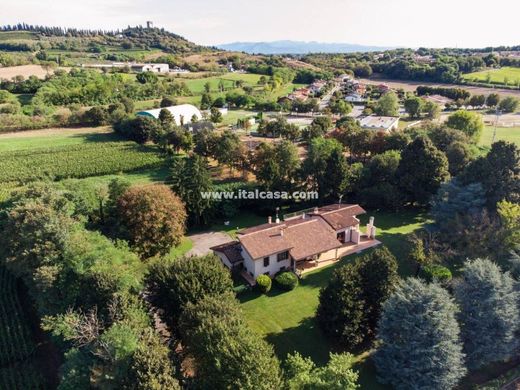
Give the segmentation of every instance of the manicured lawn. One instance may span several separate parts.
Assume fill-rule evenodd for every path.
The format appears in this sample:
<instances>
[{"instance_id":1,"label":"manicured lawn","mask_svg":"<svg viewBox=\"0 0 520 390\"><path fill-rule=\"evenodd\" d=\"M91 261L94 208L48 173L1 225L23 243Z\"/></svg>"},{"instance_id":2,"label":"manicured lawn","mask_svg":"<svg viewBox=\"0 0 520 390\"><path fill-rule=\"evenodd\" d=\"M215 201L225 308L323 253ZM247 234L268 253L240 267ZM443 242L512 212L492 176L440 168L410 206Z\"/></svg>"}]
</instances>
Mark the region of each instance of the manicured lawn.
<instances>
[{"instance_id":1,"label":"manicured lawn","mask_svg":"<svg viewBox=\"0 0 520 390\"><path fill-rule=\"evenodd\" d=\"M181 257L182 256L192 249L193 245L193 244L192 240L187 237L184 237L181 242L179 246L172 248L168 256L171 258Z\"/></svg>"},{"instance_id":2,"label":"manicured lawn","mask_svg":"<svg viewBox=\"0 0 520 390\"><path fill-rule=\"evenodd\" d=\"M496 141L502 140L514 143L520 147L520 127L511 127L509 128L497 128ZM490 126L486 126L479 142L479 146L491 146L494 131L494 127Z\"/></svg>"},{"instance_id":3,"label":"manicured lawn","mask_svg":"<svg viewBox=\"0 0 520 390\"><path fill-rule=\"evenodd\" d=\"M476 81L487 82L489 76L491 82L494 83L504 84L506 77L509 85L516 85L520 84L520 68L512 67L503 67L499 69L482 70L484 71L475 72L463 75L463 78L470 81Z\"/></svg>"},{"instance_id":4,"label":"manicured lawn","mask_svg":"<svg viewBox=\"0 0 520 390\"><path fill-rule=\"evenodd\" d=\"M315 312L318 305L318 297L320 289L327 284L334 269L354 259L357 255L350 256L335 264L304 276L299 287L290 292L281 292L274 289L267 295L260 295L255 292L248 292L240 296L245 317L251 327L268 341L274 345L277 355L283 360L289 352L297 351L306 356L311 356L315 362L322 364L327 363L329 352L339 350L325 338L317 327L314 321ZM378 239L388 246L397 258L399 263L399 273L403 276L409 276L413 274L414 270L412 265L406 262L405 253L405 239L406 235L421 227L428 220L426 214L415 211L406 211L398 213L379 212L369 213L362 218L362 224L366 224L369 216L375 216L375 223L378 228ZM376 389L385 388L378 384L375 378L375 371L371 362L366 360L368 353L358 355L358 368L361 374L361 382L364 388Z\"/></svg>"}]
</instances>

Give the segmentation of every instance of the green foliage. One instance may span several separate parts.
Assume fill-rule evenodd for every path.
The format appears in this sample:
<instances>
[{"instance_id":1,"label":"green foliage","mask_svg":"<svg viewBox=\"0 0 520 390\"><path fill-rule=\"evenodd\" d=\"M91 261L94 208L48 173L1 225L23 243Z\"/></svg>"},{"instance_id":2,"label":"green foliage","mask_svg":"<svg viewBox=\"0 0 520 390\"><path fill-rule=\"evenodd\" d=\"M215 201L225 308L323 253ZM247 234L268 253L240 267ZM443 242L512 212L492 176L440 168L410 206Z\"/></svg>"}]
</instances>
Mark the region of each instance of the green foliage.
<instances>
[{"instance_id":1,"label":"green foliage","mask_svg":"<svg viewBox=\"0 0 520 390\"><path fill-rule=\"evenodd\" d=\"M461 180L463 184L476 183L481 183L486 194L488 208L495 208L497 203L501 200L507 200L513 202L519 202L520 198L520 150L515 144L499 141L492 145L490 152L485 157L481 157L473 161L461 175Z\"/></svg>"},{"instance_id":2,"label":"green foliage","mask_svg":"<svg viewBox=\"0 0 520 390\"><path fill-rule=\"evenodd\" d=\"M498 105L500 110L507 113L511 113L516 111L520 104L520 100L517 98L512 96L508 96L506 97L500 101Z\"/></svg>"},{"instance_id":3,"label":"green foliage","mask_svg":"<svg viewBox=\"0 0 520 390\"><path fill-rule=\"evenodd\" d=\"M344 346L348 348L355 348L373 340L375 336L375 331L380 315L382 305L395 288L398 279L396 258L386 248L380 248L365 256L336 270L327 286L320 291L319 304L316 315L318 323L324 332L330 337L337 340Z\"/></svg>"},{"instance_id":4,"label":"green foliage","mask_svg":"<svg viewBox=\"0 0 520 390\"><path fill-rule=\"evenodd\" d=\"M461 322L462 337L467 364L470 369L476 369L496 361L501 361L510 357L518 345L515 335L519 328L518 292L515 291L515 282L508 273L503 273L497 265L487 260L478 259L473 261L466 261L462 277L455 285L455 295L461 309L459 317Z\"/></svg>"},{"instance_id":5,"label":"green foliage","mask_svg":"<svg viewBox=\"0 0 520 390\"><path fill-rule=\"evenodd\" d=\"M114 130L126 138L134 141L138 143L143 144L151 140L156 134L161 132L161 121L158 121L154 118L142 116L138 116L132 119L124 119L123 121L119 122L114 125Z\"/></svg>"},{"instance_id":6,"label":"green foliage","mask_svg":"<svg viewBox=\"0 0 520 390\"><path fill-rule=\"evenodd\" d=\"M299 282L298 277L292 272L282 272L275 277L275 281L277 286L282 289L285 290L289 291L294 289L298 286Z\"/></svg>"},{"instance_id":7,"label":"green foliage","mask_svg":"<svg viewBox=\"0 0 520 390\"><path fill-rule=\"evenodd\" d=\"M442 228L446 226L448 222L461 215L475 213L481 210L485 205L485 193L480 183L475 183L464 186L456 178L441 185L440 189L432 199L431 204L431 214L438 225Z\"/></svg>"},{"instance_id":8,"label":"green foliage","mask_svg":"<svg viewBox=\"0 0 520 390\"><path fill-rule=\"evenodd\" d=\"M259 275L256 279L256 286L259 292L264 293L264 294L270 291L272 286L272 282L271 278L267 275Z\"/></svg>"},{"instance_id":9,"label":"green foliage","mask_svg":"<svg viewBox=\"0 0 520 390\"><path fill-rule=\"evenodd\" d=\"M159 336L149 329L144 334L133 355L132 360L131 367L129 371L128 386L137 390L156 390L169 389L176 390L181 388L174 376L174 368L172 365L169 354L170 354L169 348L161 343Z\"/></svg>"},{"instance_id":10,"label":"green foliage","mask_svg":"<svg viewBox=\"0 0 520 390\"><path fill-rule=\"evenodd\" d=\"M307 156L303 164L302 170L308 182L314 190L317 190L321 195L326 191L324 182L326 179L328 162L331 158L334 151L341 154L343 149L341 144L334 139L327 139L320 137L311 140Z\"/></svg>"},{"instance_id":11,"label":"green foliage","mask_svg":"<svg viewBox=\"0 0 520 390\"><path fill-rule=\"evenodd\" d=\"M404 106L406 111L412 119L413 118L419 118L423 110L423 100L420 98L415 96L411 96L404 101Z\"/></svg>"},{"instance_id":12,"label":"green foliage","mask_svg":"<svg viewBox=\"0 0 520 390\"><path fill-rule=\"evenodd\" d=\"M452 274L449 268L436 264L429 264L421 268L420 277L424 279L428 282L438 282L444 284L450 282L452 278Z\"/></svg>"},{"instance_id":13,"label":"green foliage","mask_svg":"<svg viewBox=\"0 0 520 390\"><path fill-rule=\"evenodd\" d=\"M382 96L377 102L375 109L376 114L382 116L398 116L399 112L399 100L397 96L394 91L389 91Z\"/></svg>"},{"instance_id":14,"label":"green foliage","mask_svg":"<svg viewBox=\"0 0 520 390\"><path fill-rule=\"evenodd\" d=\"M354 390L359 388L357 381L359 376L358 372L353 370L354 360L354 356L349 353L336 354L331 352L330 359L327 365L323 367L316 367L313 361L309 358L304 358L297 352L288 355L285 364L285 370L286 388L289 390L309 390L313 389L342 390Z\"/></svg>"},{"instance_id":15,"label":"green foliage","mask_svg":"<svg viewBox=\"0 0 520 390\"><path fill-rule=\"evenodd\" d=\"M476 143L480 138L481 135L484 128L484 125L481 114L463 110L459 110L449 116L446 125L451 128L459 130L463 132L471 139Z\"/></svg>"},{"instance_id":16,"label":"green foliage","mask_svg":"<svg viewBox=\"0 0 520 390\"><path fill-rule=\"evenodd\" d=\"M448 163L446 156L440 151L427 139L422 137L418 137L402 152L399 166L397 170L397 175L399 178L399 184L409 201L423 204L427 203L432 195L436 193L442 183L449 178Z\"/></svg>"},{"instance_id":17,"label":"green foliage","mask_svg":"<svg viewBox=\"0 0 520 390\"><path fill-rule=\"evenodd\" d=\"M208 193L212 191L213 187L206 160L196 154L187 158L173 160L171 168L171 188L182 200L185 204L190 222L196 225L207 223L211 216L207 214L211 207L213 201L208 198L204 198L203 193Z\"/></svg>"},{"instance_id":18,"label":"green foliage","mask_svg":"<svg viewBox=\"0 0 520 390\"><path fill-rule=\"evenodd\" d=\"M331 118L328 116L320 116L313 119L312 123L305 129L304 133L304 137L309 140L326 135L327 133L333 126Z\"/></svg>"},{"instance_id":19,"label":"green foliage","mask_svg":"<svg viewBox=\"0 0 520 390\"><path fill-rule=\"evenodd\" d=\"M273 146L272 144L263 143L258 147L256 152L252 161L253 170L258 181L265 187L270 190L288 191L294 186L295 179L300 165L297 148L294 144L288 141L283 141Z\"/></svg>"},{"instance_id":20,"label":"green foliage","mask_svg":"<svg viewBox=\"0 0 520 390\"><path fill-rule=\"evenodd\" d=\"M436 284L426 285L416 279L406 279L383 305L383 311L378 331L378 337L381 344L374 357L379 377L386 383L400 389L410 389L425 388L446 389L455 387L466 372L464 365L459 325L456 320L457 307L447 292Z\"/></svg>"},{"instance_id":21,"label":"green foliage","mask_svg":"<svg viewBox=\"0 0 520 390\"><path fill-rule=\"evenodd\" d=\"M36 345L33 343L29 320L26 316L19 300L18 295L16 279L8 272L4 266L0 266L0 288L2 292L0 299L0 312L5 314L0 317L0 363L2 367L0 370L0 388L40 388L44 383L41 373L33 364L32 356Z\"/></svg>"},{"instance_id":22,"label":"green foliage","mask_svg":"<svg viewBox=\"0 0 520 390\"><path fill-rule=\"evenodd\" d=\"M232 291L233 286L229 271L224 267L218 257L211 255L206 256L180 258L170 261L163 261L152 265L147 276L147 283L150 287L154 301L157 305L165 311L167 320L175 324L189 303L195 304L208 296L215 296Z\"/></svg>"},{"instance_id":23,"label":"green foliage","mask_svg":"<svg viewBox=\"0 0 520 390\"><path fill-rule=\"evenodd\" d=\"M188 304L181 319L180 327L182 333L183 343L194 359L196 376L195 381L195 387L202 389L216 389L237 388L250 390L255 389L278 389L281 385L281 376L279 364L270 345L249 329L242 316L239 305L231 294L207 296L196 303Z\"/></svg>"},{"instance_id":24,"label":"green foliage","mask_svg":"<svg viewBox=\"0 0 520 390\"><path fill-rule=\"evenodd\" d=\"M32 150L9 151L0 153L0 182L25 182L50 177L55 179L78 178L111 174L121 172L129 172L149 168L155 168L163 165L163 159L154 148L146 146L139 146L132 142L103 142L78 145L62 146Z\"/></svg>"},{"instance_id":25,"label":"green foliage","mask_svg":"<svg viewBox=\"0 0 520 390\"><path fill-rule=\"evenodd\" d=\"M165 255L174 247L180 244L185 231L186 212L183 204L179 197L172 193L168 186L156 184L149 186L128 188L117 200L117 218L124 235L128 237L129 245L143 258L148 258L157 255Z\"/></svg>"}]
</instances>

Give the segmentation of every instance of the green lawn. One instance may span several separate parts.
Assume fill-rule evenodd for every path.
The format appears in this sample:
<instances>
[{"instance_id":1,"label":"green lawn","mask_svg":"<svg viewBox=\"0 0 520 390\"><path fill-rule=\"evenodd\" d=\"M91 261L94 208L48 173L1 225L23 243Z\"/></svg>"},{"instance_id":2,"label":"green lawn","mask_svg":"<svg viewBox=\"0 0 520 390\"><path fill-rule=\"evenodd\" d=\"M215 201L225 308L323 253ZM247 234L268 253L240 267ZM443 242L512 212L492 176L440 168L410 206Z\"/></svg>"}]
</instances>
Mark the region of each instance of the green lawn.
<instances>
[{"instance_id":1,"label":"green lawn","mask_svg":"<svg viewBox=\"0 0 520 390\"><path fill-rule=\"evenodd\" d=\"M511 127L509 128L497 128L496 141L502 140L514 143L520 147L520 127ZM490 126L486 126L479 142L479 146L491 146L494 131L494 127Z\"/></svg>"},{"instance_id":2,"label":"green lawn","mask_svg":"<svg viewBox=\"0 0 520 390\"><path fill-rule=\"evenodd\" d=\"M520 85L520 68L512 67L503 67L499 69L493 69L470 73L463 75L463 78L469 81L473 81L488 82L488 80L493 83L504 84L506 79L507 79L509 85Z\"/></svg>"},{"instance_id":3,"label":"green lawn","mask_svg":"<svg viewBox=\"0 0 520 390\"><path fill-rule=\"evenodd\" d=\"M299 287L290 292L281 292L274 289L267 295L260 295L255 292L248 292L240 297L245 316L250 326L274 345L277 355L283 359L290 352L297 351L306 356L311 356L315 362L322 364L326 363L330 351L338 350L321 334L314 321L314 316L318 303L319 289L326 285L334 269L354 259L355 255L350 256L335 264L304 276ZM428 220L425 214L414 211L405 211L396 214L392 213L380 212L368 213L361 221L365 224L369 216L373 215L378 229L378 239L388 246L398 259L399 263L399 273L403 276L413 275L413 265L406 263L404 250L406 235L421 227ZM378 384L375 378L375 370L371 362L366 360L367 354L358 355L358 368L361 374L361 383L363 387L372 389L385 388Z\"/></svg>"}]
</instances>

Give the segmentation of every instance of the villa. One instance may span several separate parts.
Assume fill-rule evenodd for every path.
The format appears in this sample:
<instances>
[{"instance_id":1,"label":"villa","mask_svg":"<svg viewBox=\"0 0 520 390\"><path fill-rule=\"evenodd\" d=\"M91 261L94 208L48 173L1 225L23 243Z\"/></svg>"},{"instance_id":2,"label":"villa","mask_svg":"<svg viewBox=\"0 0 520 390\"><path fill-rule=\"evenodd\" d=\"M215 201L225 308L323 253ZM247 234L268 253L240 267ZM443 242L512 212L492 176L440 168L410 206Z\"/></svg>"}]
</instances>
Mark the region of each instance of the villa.
<instances>
[{"instance_id":1,"label":"villa","mask_svg":"<svg viewBox=\"0 0 520 390\"><path fill-rule=\"evenodd\" d=\"M267 223L239 231L237 240L210 248L229 269L239 271L252 285L258 276L264 274L273 277L280 271L290 270L298 274L335 262L345 256L381 244L375 239L376 231L373 217L370 218L365 234L359 230L360 220L356 217L367 212L358 205L352 204L335 204L301 211L287 216L281 222L278 218L273 222L270 216Z\"/></svg>"}]
</instances>

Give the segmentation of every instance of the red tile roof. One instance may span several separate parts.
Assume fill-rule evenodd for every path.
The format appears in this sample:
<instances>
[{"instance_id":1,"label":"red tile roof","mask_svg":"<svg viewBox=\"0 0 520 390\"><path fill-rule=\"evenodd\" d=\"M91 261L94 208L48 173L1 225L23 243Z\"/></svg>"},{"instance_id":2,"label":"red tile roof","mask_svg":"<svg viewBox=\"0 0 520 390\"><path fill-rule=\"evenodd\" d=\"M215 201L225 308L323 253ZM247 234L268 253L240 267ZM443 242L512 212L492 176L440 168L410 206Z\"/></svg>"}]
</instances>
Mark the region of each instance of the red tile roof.
<instances>
[{"instance_id":1,"label":"red tile roof","mask_svg":"<svg viewBox=\"0 0 520 390\"><path fill-rule=\"evenodd\" d=\"M359 224L355 216L366 212L358 205L346 205L330 205L304 212L300 216L278 223L264 224L243 230L239 232L238 238L243 247L250 255L254 259L265 257L277 253L288 251L295 260L300 260L342 246L336 236L336 231Z\"/></svg>"}]
</instances>

